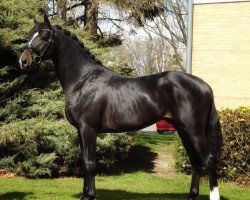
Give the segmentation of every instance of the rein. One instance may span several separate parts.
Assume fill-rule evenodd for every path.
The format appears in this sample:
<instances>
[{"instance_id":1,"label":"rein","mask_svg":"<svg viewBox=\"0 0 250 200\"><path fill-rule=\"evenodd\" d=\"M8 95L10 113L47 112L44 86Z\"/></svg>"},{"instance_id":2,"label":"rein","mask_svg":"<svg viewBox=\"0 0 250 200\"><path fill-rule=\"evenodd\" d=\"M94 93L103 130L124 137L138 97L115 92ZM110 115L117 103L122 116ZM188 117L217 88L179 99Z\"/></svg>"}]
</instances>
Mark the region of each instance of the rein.
<instances>
[{"instance_id":1,"label":"rein","mask_svg":"<svg viewBox=\"0 0 250 200\"><path fill-rule=\"evenodd\" d=\"M44 45L41 54L40 52L40 56L38 51L37 53L37 49L36 51L35 48L30 45L28 46L28 50L31 54L34 60L34 63L38 65L39 64L41 63L42 57L46 51L48 47L49 47L53 40L53 31L47 29L43 29L41 30L46 31L50 33L50 37L46 44ZM33 57L34 53L34 52L38 55L35 57Z\"/></svg>"}]
</instances>

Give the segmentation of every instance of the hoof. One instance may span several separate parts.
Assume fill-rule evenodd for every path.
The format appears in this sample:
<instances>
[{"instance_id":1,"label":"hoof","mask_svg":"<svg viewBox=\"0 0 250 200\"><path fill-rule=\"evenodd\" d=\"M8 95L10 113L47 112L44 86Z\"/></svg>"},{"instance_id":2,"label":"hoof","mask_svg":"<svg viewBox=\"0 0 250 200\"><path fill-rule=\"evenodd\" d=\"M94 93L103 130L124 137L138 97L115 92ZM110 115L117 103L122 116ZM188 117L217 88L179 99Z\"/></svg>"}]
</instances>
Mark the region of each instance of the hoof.
<instances>
[{"instance_id":1,"label":"hoof","mask_svg":"<svg viewBox=\"0 0 250 200\"><path fill-rule=\"evenodd\" d=\"M191 193L188 198L188 200L198 200L198 195L193 195L195 194L191 195Z\"/></svg>"},{"instance_id":2,"label":"hoof","mask_svg":"<svg viewBox=\"0 0 250 200\"><path fill-rule=\"evenodd\" d=\"M95 196L87 197L88 196L85 196L81 197L81 200L94 200L95 198Z\"/></svg>"},{"instance_id":3,"label":"hoof","mask_svg":"<svg viewBox=\"0 0 250 200\"><path fill-rule=\"evenodd\" d=\"M81 200L94 200L96 198L94 197L82 197Z\"/></svg>"}]
</instances>

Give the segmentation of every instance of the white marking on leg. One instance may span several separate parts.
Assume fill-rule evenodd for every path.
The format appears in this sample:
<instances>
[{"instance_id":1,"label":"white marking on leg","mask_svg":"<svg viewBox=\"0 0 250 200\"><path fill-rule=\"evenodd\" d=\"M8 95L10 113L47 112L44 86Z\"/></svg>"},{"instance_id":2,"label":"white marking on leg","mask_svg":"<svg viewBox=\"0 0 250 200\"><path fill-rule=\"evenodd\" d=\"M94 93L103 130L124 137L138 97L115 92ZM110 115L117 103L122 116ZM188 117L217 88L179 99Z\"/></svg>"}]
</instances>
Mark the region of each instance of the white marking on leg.
<instances>
[{"instance_id":1,"label":"white marking on leg","mask_svg":"<svg viewBox=\"0 0 250 200\"><path fill-rule=\"evenodd\" d=\"M39 34L37 31L33 36L29 43L28 44L29 47L33 41Z\"/></svg>"},{"instance_id":2,"label":"white marking on leg","mask_svg":"<svg viewBox=\"0 0 250 200\"><path fill-rule=\"evenodd\" d=\"M212 191L210 191L210 200L220 200L219 190L218 187L213 187Z\"/></svg>"}]
</instances>

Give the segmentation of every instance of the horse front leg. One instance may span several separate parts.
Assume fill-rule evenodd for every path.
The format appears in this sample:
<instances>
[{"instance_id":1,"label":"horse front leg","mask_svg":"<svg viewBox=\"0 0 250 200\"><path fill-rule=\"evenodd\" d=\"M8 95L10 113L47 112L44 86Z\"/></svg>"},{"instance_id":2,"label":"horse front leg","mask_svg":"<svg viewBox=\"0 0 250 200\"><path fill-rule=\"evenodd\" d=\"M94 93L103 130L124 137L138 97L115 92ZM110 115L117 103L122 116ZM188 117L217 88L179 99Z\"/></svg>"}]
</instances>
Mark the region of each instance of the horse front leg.
<instances>
[{"instance_id":1,"label":"horse front leg","mask_svg":"<svg viewBox=\"0 0 250 200\"><path fill-rule=\"evenodd\" d=\"M86 125L85 125L81 128L80 132L83 148L82 152L83 156L84 178L84 180L83 195L82 200L91 200L95 199L96 192L95 189L95 178L96 158L96 146L97 132L92 128Z\"/></svg>"}]
</instances>

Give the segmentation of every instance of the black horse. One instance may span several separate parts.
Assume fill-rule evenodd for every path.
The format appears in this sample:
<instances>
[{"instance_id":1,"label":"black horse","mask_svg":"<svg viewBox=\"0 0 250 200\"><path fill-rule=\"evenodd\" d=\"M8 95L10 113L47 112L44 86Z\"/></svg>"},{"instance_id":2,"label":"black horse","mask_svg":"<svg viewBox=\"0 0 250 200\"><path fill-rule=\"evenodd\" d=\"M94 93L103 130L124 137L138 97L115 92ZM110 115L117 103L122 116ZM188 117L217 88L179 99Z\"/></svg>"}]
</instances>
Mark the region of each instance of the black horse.
<instances>
[{"instance_id":1,"label":"black horse","mask_svg":"<svg viewBox=\"0 0 250 200\"><path fill-rule=\"evenodd\" d=\"M54 63L55 69L65 94L66 102L66 106L65 110L68 121L78 130L80 141L85 174L84 179L83 195L82 199L86 200L95 199L96 140L98 133L111 132L119 132L137 130L152 124L160 120L164 119L173 123L176 128L190 159L192 166L192 179L189 198L193 200L198 198L199 192L199 182L202 163L204 163L209 175L210 189L210 200L219 200L219 196L216 169L216 155L221 146L221 137L220 126L214 103L213 93L208 84L196 77L188 74L177 72L166 72L153 75L134 78L124 77L105 67L98 61L91 56L84 46L80 44L75 36L70 35L68 31L64 31L58 26L51 26L47 16L45 15L44 22L40 23L35 20L35 27L31 30L30 39L27 47L20 58L20 65L23 70L29 70L34 66L47 59L51 59Z\"/></svg>"}]
</instances>

